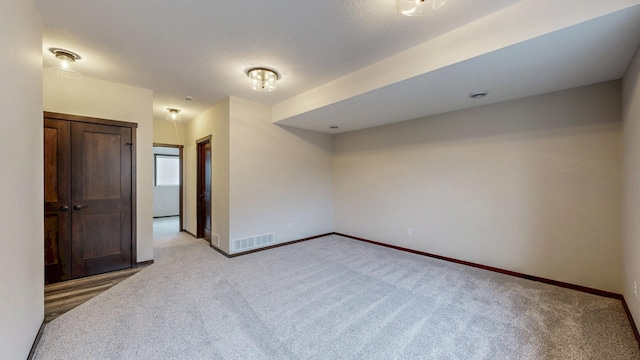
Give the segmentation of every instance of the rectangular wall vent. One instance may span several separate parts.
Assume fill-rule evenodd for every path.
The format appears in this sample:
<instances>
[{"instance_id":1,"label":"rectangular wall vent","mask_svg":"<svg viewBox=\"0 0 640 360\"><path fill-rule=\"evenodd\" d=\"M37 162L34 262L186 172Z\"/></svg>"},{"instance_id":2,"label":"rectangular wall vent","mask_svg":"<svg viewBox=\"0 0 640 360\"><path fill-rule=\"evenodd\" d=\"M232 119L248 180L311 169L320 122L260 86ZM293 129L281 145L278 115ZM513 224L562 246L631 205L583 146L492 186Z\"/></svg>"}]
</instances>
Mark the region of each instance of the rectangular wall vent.
<instances>
[{"instance_id":1,"label":"rectangular wall vent","mask_svg":"<svg viewBox=\"0 0 640 360\"><path fill-rule=\"evenodd\" d=\"M233 241L233 251L245 250L249 250L255 248L262 247L274 243L274 233L269 234L259 235L251 237L241 239L237 239Z\"/></svg>"}]
</instances>

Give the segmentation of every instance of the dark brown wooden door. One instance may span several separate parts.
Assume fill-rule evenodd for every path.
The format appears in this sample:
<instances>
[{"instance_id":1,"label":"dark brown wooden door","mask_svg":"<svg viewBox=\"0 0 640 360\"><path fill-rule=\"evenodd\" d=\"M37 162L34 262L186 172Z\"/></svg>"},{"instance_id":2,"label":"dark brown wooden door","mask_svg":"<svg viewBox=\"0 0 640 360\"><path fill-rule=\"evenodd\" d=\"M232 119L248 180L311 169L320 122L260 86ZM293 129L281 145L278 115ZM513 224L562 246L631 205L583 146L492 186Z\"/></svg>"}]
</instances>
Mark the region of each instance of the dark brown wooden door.
<instances>
[{"instance_id":1,"label":"dark brown wooden door","mask_svg":"<svg viewBox=\"0 0 640 360\"><path fill-rule=\"evenodd\" d=\"M210 242L211 240L211 167L211 145L209 140L198 143L198 213L197 236L201 237Z\"/></svg>"},{"instance_id":2,"label":"dark brown wooden door","mask_svg":"<svg viewBox=\"0 0 640 360\"><path fill-rule=\"evenodd\" d=\"M45 201L44 234L45 258L45 283L52 283L131 267L135 256L134 211L135 158L132 141L135 136L135 125L131 123L45 112L44 127L44 192Z\"/></svg>"},{"instance_id":3,"label":"dark brown wooden door","mask_svg":"<svg viewBox=\"0 0 640 360\"><path fill-rule=\"evenodd\" d=\"M71 122L71 174L72 252L72 274L74 278L132 267L132 132L131 128L78 122Z\"/></svg>"},{"instance_id":4,"label":"dark brown wooden door","mask_svg":"<svg viewBox=\"0 0 640 360\"><path fill-rule=\"evenodd\" d=\"M69 210L71 201L70 172L70 125L68 121L45 119L44 124L44 195L45 201L44 208L45 284L71 279L71 214Z\"/></svg>"}]
</instances>

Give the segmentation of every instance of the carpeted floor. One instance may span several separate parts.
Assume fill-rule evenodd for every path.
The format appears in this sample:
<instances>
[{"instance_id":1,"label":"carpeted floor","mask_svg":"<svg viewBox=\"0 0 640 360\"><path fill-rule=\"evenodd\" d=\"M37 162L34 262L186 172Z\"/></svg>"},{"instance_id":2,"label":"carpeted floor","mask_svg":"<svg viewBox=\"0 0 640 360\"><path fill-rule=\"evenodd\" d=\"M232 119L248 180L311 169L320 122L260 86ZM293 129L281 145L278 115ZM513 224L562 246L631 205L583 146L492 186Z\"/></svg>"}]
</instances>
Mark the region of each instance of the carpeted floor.
<instances>
[{"instance_id":1,"label":"carpeted floor","mask_svg":"<svg viewBox=\"0 0 640 360\"><path fill-rule=\"evenodd\" d=\"M153 237L154 243L170 240L176 236L180 232L179 223L179 216L169 217L157 218L153 220Z\"/></svg>"},{"instance_id":2,"label":"carpeted floor","mask_svg":"<svg viewBox=\"0 0 640 360\"><path fill-rule=\"evenodd\" d=\"M208 243L176 233L172 238L155 244L155 264L52 322L46 328L36 353L35 359L452 359L640 359L640 352L620 302L613 300L397 251L336 236L331 236L231 259L226 258L208 247Z\"/></svg>"}]
</instances>

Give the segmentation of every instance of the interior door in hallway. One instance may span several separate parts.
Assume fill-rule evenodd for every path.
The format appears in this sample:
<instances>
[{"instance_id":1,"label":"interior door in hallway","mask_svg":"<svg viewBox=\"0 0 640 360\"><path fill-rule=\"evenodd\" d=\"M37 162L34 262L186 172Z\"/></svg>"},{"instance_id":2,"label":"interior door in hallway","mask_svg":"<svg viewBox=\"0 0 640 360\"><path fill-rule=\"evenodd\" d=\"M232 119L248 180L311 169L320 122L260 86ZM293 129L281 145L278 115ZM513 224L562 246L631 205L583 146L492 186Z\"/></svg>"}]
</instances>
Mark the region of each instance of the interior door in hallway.
<instances>
[{"instance_id":1,"label":"interior door in hallway","mask_svg":"<svg viewBox=\"0 0 640 360\"><path fill-rule=\"evenodd\" d=\"M132 267L132 132L131 128L79 122L72 122L71 126L72 180L72 274L74 278Z\"/></svg>"},{"instance_id":2,"label":"interior door in hallway","mask_svg":"<svg viewBox=\"0 0 640 360\"><path fill-rule=\"evenodd\" d=\"M211 242L211 225L212 223L211 210L211 137L210 136L197 141L197 173L198 185L197 183L198 193L197 236Z\"/></svg>"}]
</instances>

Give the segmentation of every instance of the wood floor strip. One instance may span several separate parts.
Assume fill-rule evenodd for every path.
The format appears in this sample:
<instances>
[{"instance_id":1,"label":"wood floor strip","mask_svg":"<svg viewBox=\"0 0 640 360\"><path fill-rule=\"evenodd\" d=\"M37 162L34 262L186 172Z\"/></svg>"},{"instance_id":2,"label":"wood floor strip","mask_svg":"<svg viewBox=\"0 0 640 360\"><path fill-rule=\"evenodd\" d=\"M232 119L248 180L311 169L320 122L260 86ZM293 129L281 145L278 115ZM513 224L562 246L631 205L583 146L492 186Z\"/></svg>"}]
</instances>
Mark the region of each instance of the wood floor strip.
<instances>
[{"instance_id":1,"label":"wood floor strip","mask_svg":"<svg viewBox=\"0 0 640 360\"><path fill-rule=\"evenodd\" d=\"M97 296L103 292L92 292L94 293L85 294L71 299L67 299L59 301L52 302L46 306L45 315L45 321L48 322L63 314L72 309Z\"/></svg>"},{"instance_id":2,"label":"wood floor strip","mask_svg":"<svg viewBox=\"0 0 640 360\"><path fill-rule=\"evenodd\" d=\"M131 268L103 274L88 277L66 281L58 283L45 285L45 293L49 293L57 291L65 291L68 289L75 287L81 287L101 281L115 279L123 277L127 278L132 275L145 268L146 267L139 267L137 268Z\"/></svg>"},{"instance_id":3,"label":"wood floor strip","mask_svg":"<svg viewBox=\"0 0 640 360\"><path fill-rule=\"evenodd\" d=\"M45 322L49 322L68 311L91 299L149 266L149 264L142 266L88 277L52 284L45 285Z\"/></svg>"},{"instance_id":4,"label":"wood floor strip","mask_svg":"<svg viewBox=\"0 0 640 360\"><path fill-rule=\"evenodd\" d=\"M109 282L98 284L94 286L89 286L81 288L76 289L72 291L61 291L53 294L49 294L45 295L45 303L63 300L63 299L70 298L81 295L97 291L100 292L104 291L115 285L115 282L109 281Z\"/></svg>"}]
</instances>

